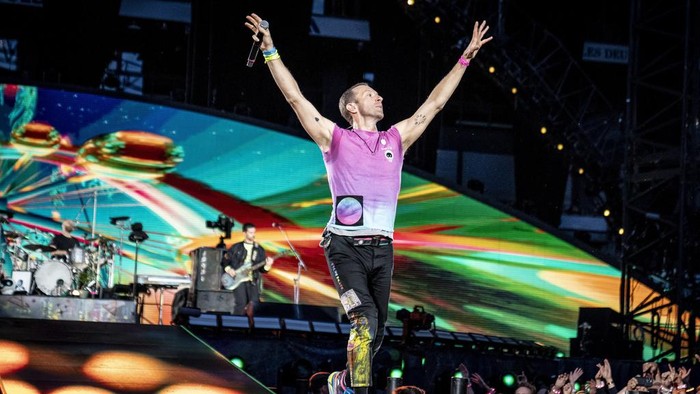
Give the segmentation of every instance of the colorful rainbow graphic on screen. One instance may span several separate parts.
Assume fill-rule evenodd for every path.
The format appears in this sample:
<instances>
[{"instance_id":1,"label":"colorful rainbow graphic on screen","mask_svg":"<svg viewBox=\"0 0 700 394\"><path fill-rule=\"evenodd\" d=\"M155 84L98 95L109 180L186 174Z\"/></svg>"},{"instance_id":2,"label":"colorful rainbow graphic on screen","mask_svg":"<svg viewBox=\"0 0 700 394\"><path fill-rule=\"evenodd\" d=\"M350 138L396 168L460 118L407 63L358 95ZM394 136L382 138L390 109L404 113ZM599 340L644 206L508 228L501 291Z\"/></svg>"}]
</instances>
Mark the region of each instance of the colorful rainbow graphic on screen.
<instances>
[{"instance_id":1,"label":"colorful rainbow graphic on screen","mask_svg":"<svg viewBox=\"0 0 700 394\"><path fill-rule=\"evenodd\" d=\"M192 270L188 252L199 247L217 245L220 233L204 225L224 213L236 221L232 241L239 241L241 222L252 222L258 225L258 238L271 254L287 248L285 238L271 223L281 222L309 269L301 279L301 303L338 306L338 302L318 241L332 209L321 153L312 141L248 123L156 104L83 93L13 85L2 85L0 108L0 208L14 211L13 224L26 230L36 243L46 241L44 231L58 231L62 218L79 221L79 235L91 237L91 223L96 221L95 232L115 243L124 238L124 232L109 222L112 217L127 216L141 224L151 237L139 248L139 274L186 275ZM390 312L419 305L436 315L438 328L533 340L567 350L569 337L575 337L578 307L617 307L620 273L608 264L526 222L441 185L405 172L396 222L396 263ZM265 281L265 300L291 303L296 261L292 256L279 259ZM115 259L117 283L132 283L134 245L124 241L124 256Z\"/></svg>"}]
</instances>

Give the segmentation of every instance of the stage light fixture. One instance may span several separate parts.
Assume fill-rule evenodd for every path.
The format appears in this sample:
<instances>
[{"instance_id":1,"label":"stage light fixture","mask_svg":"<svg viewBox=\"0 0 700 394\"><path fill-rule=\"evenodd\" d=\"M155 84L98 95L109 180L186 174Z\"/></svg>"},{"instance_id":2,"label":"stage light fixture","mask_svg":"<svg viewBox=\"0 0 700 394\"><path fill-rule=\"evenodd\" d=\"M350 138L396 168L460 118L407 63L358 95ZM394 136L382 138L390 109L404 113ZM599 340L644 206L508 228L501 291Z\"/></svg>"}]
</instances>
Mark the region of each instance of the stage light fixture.
<instances>
[{"instance_id":1,"label":"stage light fixture","mask_svg":"<svg viewBox=\"0 0 700 394\"><path fill-rule=\"evenodd\" d=\"M513 387L513 384L514 386L516 380L514 375L510 373L506 373L508 374L503 375L502 380L503 384L507 387Z\"/></svg>"},{"instance_id":2,"label":"stage light fixture","mask_svg":"<svg viewBox=\"0 0 700 394\"><path fill-rule=\"evenodd\" d=\"M562 358L566 355L561 351L557 351L559 352L556 352L555 357L558 358Z\"/></svg>"},{"instance_id":3,"label":"stage light fixture","mask_svg":"<svg viewBox=\"0 0 700 394\"><path fill-rule=\"evenodd\" d=\"M547 127L543 126L540 129L540 133L544 135L545 134L546 134L548 130L547 131Z\"/></svg>"},{"instance_id":4,"label":"stage light fixture","mask_svg":"<svg viewBox=\"0 0 700 394\"><path fill-rule=\"evenodd\" d=\"M624 235L624 228L620 228L618 231L619 236L620 235Z\"/></svg>"},{"instance_id":5,"label":"stage light fixture","mask_svg":"<svg viewBox=\"0 0 700 394\"><path fill-rule=\"evenodd\" d=\"M403 374L403 373L402 369L398 368L393 368L390 372L389 377L392 378L402 378Z\"/></svg>"},{"instance_id":6,"label":"stage light fixture","mask_svg":"<svg viewBox=\"0 0 700 394\"><path fill-rule=\"evenodd\" d=\"M440 24L441 23L441 19L440 16L436 16L434 19L434 21L436 24Z\"/></svg>"},{"instance_id":7,"label":"stage light fixture","mask_svg":"<svg viewBox=\"0 0 700 394\"><path fill-rule=\"evenodd\" d=\"M410 6L414 5L415 4L415 0L407 0L407 5Z\"/></svg>"},{"instance_id":8,"label":"stage light fixture","mask_svg":"<svg viewBox=\"0 0 700 394\"><path fill-rule=\"evenodd\" d=\"M603 216L605 217L609 217L611 213L609 209L605 209L603 212Z\"/></svg>"},{"instance_id":9,"label":"stage light fixture","mask_svg":"<svg viewBox=\"0 0 700 394\"><path fill-rule=\"evenodd\" d=\"M558 151L562 151L564 149L564 145L560 143L558 144L557 144L556 148Z\"/></svg>"},{"instance_id":10,"label":"stage light fixture","mask_svg":"<svg viewBox=\"0 0 700 394\"><path fill-rule=\"evenodd\" d=\"M386 392L389 393L393 393L397 388L402 386L403 384L403 379L400 377L388 377L387 380L387 387Z\"/></svg>"},{"instance_id":11,"label":"stage light fixture","mask_svg":"<svg viewBox=\"0 0 700 394\"><path fill-rule=\"evenodd\" d=\"M221 324L222 328L249 329L249 322L247 316L237 315L221 315Z\"/></svg>"},{"instance_id":12,"label":"stage light fixture","mask_svg":"<svg viewBox=\"0 0 700 394\"><path fill-rule=\"evenodd\" d=\"M324 322L320 322L312 321L311 323L313 332L318 333L335 334L339 334L339 329L337 323Z\"/></svg>"},{"instance_id":13,"label":"stage light fixture","mask_svg":"<svg viewBox=\"0 0 700 394\"><path fill-rule=\"evenodd\" d=\"M511 92L514 95L518 93L518 91L517 87L512 87Z\"/></svg>"},{"instance_id":14,"label":"stage light fixture","mask_svg":"<svg viewBox=\"0 0 700 394\"><path fill-rule=\"evenodd\" d=\"M280 322L280 318L276 317L255 317L255 328L258 329L281 330L282 327Z\"/></svg>"},{"instance_id":15,"label":"stage light fixture","mask_svg":"<svg viewBox=\"0 0 700 394\"><path fill-rule=\"evenodd\" d=\"M199 317L195 317L191 316L189 318L189 323L191 326L218 327L217 316L215 315L207 314L203 314Z\"/></svg>"},{"instance_id":16,"label":"stage light fixture","mask_svg":"<svg viewBox=\"0 0 700 394\"><path fill-rule=\"evenodd\" d=\"M347 335L349 334L351 329L351 325L348 323L340 323L339 322L338 327L340 331L340 334Z\"/></svg>"},{"instance_id":17,"label":"stage light fixture","mask_svg":"<svg viewBox=\"0 0 700 394\"><path fill-rule=\"evenodd\" d=\"M494 66L490 66L488 70L488 71L490 74L494 74L496 70Z\"/></svg>"},{"instance_id":18,"label":"stage light fixture","mask_svg":"<svg viewBox=\"0 0 700 394\"><path fill-rule=\"evenodd\" d=\"M435 329L434 334L437 340L438 339L442 342L453 342L457 339L456 338L451 332L443 330L436 330Z\"/></svg>"},{"instance_id":19,"label":"stage light fixture","mask_svg":"<svg viewBox=\"0 0 700 394\"><path fill-rule=\"evenodd\" d=\"M585 171L584 172L584 168L579 168L578 170L578 174L581 175L583 175Z\"/></svg>"},{"instance_id":20,"label":"stage light fixture","mask_svg":"<svg viewBox=\"0 0 700 394\"><path fill-rule=\"evenodd\" d=\"M229 358L230 362L237 367L242 370L245 368L245 363L243 359L239 356L236 355Z\"/></svg>"},{"instance_id":21,"label":"stage light fixture","mask_svg":"<svg viewBox=\"0 0 700 394\"><path fill-rule=\"evenodd\" d=\"M305 320L289 319L283 319L284 323L284 326L287 331L306 332L311 332L310 322Z\"/></svg>"}]
</instances>

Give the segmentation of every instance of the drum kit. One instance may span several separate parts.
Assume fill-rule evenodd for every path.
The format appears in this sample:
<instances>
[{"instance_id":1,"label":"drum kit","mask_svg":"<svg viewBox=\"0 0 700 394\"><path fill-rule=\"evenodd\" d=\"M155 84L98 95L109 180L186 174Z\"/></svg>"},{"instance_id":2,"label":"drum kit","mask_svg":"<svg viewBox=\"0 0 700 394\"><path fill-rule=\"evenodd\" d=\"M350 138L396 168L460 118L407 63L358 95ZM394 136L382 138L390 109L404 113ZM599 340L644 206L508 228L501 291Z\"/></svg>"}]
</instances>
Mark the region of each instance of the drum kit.
<instances>
[{"instance_id":1,"label":"drum kit","mask_svg":"<svg viewBox=\"0 0 700 394\"><path fill-rule=\"evenodd\" d=\"M114 259L118 252L117 245L109 239L101 236L86 238L84 243L80 243L64 255L57 255L55 247L51 245L52 234L33 230L25 234L14 231L4 231L4 235L8 254L12 262L14 272L31 272L33 286L25 290L30 294L36 293L51 296L85 296L98 294L101 288L106 288L109 283L113 283L112 278L108 278L113 272Z\"/></svg>"}]
</instances>

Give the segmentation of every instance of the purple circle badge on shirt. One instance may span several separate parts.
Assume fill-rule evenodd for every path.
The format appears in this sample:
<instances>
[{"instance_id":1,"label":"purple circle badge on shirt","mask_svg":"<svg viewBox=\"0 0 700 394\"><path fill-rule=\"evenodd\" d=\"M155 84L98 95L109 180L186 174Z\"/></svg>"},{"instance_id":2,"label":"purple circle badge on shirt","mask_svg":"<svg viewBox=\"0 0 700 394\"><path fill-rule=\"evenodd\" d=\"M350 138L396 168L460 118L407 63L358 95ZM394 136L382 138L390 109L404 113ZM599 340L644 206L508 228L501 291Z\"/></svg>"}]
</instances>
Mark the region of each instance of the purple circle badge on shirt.
<instances>
[{"instance_id":1,"label":"purple circle badge on shirt","mask_svg":"<svg viewBox=\"0 0 700 394\"><path fill-rule=\"evenodd\" d=\"M337 221L344 225L357 225L362 217L363 209L361 200L353 196L346 196L338 200L336 207L336 217Z\"/></svg>"}]
</instances>

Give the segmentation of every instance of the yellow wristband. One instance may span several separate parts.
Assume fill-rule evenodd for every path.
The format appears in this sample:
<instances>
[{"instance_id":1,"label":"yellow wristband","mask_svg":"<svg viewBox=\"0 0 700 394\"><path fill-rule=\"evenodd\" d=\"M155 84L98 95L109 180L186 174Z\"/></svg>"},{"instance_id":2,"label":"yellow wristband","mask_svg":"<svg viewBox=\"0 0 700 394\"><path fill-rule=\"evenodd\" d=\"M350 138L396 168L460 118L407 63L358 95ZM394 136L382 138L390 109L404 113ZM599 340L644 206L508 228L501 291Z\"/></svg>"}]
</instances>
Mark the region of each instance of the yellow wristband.
<instances>
[{"instance_id":1,"label":"yellow wristband","mask_svg":"<svg viewBox=\"0 0 700 394\"><path fill-rule=\"evenodd\" d=\"M263 51L263 55L265 58L265 63L275 60L280 59L280 55L278 51L277 53L277 49L273 48L273 49L272 53L266 55Z\"/></svg>"}]
</instances>

